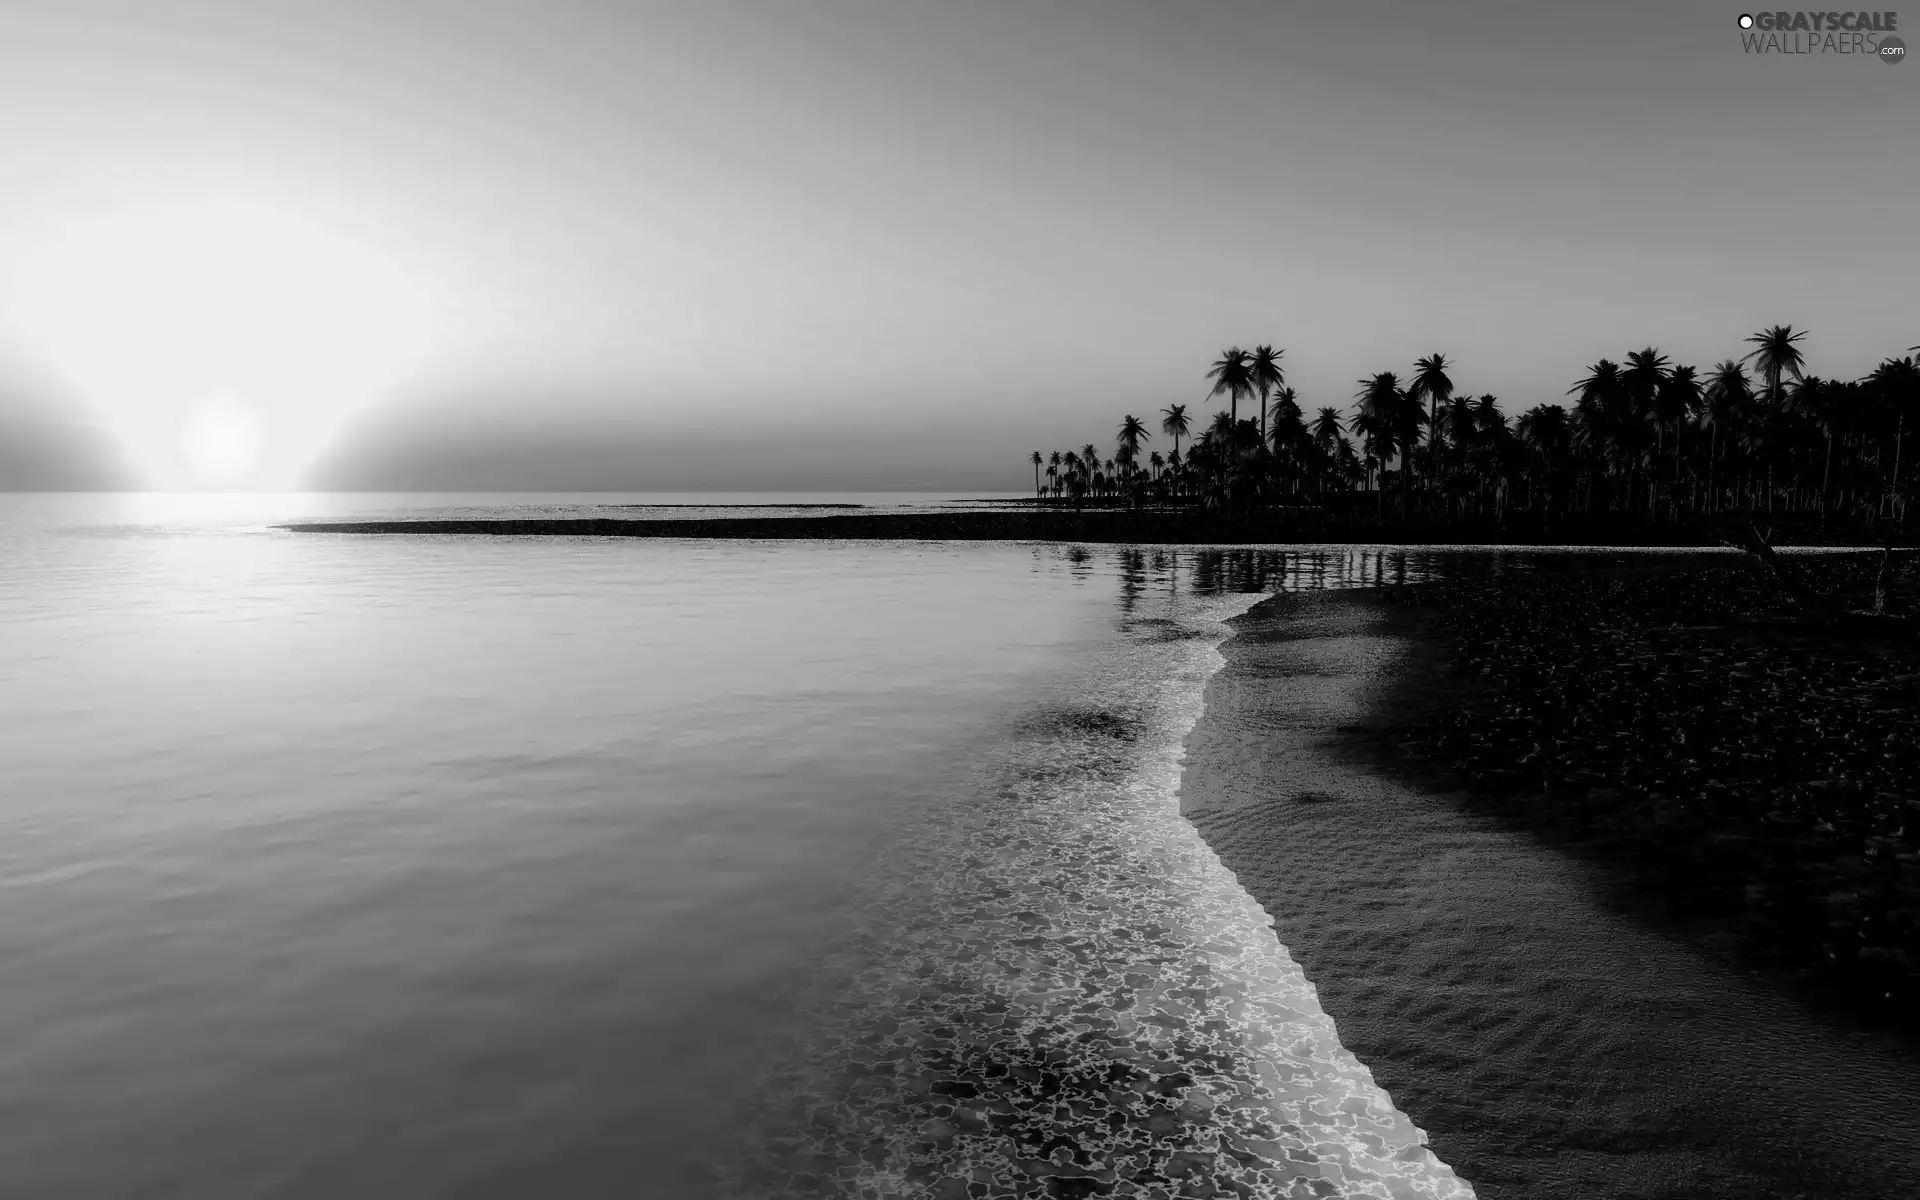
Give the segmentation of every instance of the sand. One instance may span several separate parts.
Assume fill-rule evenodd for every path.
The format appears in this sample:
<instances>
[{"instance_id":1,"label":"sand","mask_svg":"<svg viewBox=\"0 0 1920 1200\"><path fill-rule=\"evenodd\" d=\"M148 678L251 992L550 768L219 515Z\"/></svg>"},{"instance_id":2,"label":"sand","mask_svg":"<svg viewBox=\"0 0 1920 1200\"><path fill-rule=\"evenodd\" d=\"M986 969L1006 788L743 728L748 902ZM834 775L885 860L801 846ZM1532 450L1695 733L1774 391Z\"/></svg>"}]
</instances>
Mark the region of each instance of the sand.
<instances>
[{"instance_id":1,"label":"sand","mask_svg":"<svg viewBox=\"0 0 1920 1200\"><path fill-rule=\"evenodd\" d=\"M1356 591L1279 595L1234 623L1239 633L1222 648L1228 664L1208 683L1205 714L1188 739L1181 808L1274 922L1281 941L1305 970L1344 1042L1480 1197L1920 1197L1920 1066L1895 1046L1842 1033L1761 982L1710 960L1649 918L1617 912L1592 867L1460 806L1457 796L1411 784L1358 751L1389 679L1422 678L1427 696L1446 696L1436 648L1415 637L1414 615Z\"/></svg>"}]
</instances>

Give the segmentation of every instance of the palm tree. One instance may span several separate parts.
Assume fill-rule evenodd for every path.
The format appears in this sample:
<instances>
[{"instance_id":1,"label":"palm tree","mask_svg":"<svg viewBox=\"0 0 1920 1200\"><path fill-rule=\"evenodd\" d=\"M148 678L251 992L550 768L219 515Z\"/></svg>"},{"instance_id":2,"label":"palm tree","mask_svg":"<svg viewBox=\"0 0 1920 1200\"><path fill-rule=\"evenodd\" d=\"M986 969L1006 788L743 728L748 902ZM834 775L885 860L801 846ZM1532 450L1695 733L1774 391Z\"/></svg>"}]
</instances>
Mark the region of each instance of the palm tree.
<instances>
[{"instance_id":1,"label":"palm tree","mask_svg":"<svg viewBox=\"0 0 1920 1200\"><path fill-rule=\"evenodd\" d=\"M1806 336L1805 331L1795 331L1789 326L1774 326L1746 338L1747 342L1756 344L1758 348L1744 357L1742 362L1751 361L1767 383L1766 399L1775 404L1781 403L1782 393L1781 386L1783 373L1791 374L1796 381L1802 377L1804 358L1796 343Z\"/></svg>"},{"instance_id":2,"label":"palm tree","mask_svg":"<svg viewBox=\"0 0 1920 1200\"><path fill-rule=\"evenodd\" d=\"M1081 511L1088 484L1087 474L1082 463L1076 458L1066 475L1065 485L1074 502L1076 512Z\"/></svg>"},{"instance_id":3,"label":"palm tree","mask_svg":"<svg viewBox=\"0 0 1920 1200\"><path fill-rule=\"evenodd\" d=\"M1278 476L1284 477L1286 492L1296 493L1305 470L1310 443L1294 389L1282 388L1276 395L1271 408L1271 420L1263 435L1257 427L1253 432L1255 443L1261 447L1259 458L1262 479Z\"/></svg>"},{"instance_id":4,"label":"palm tree","mask_svg":"<svg viewBox=\"0 0 1920 1200\"><path fill-rule=\"evenodd\" d=\"M1473 473L1479 477L1480 486L1476 494L1484 502L1484 492L1489 484L1493 487L1503 520L1509 494L1508 479L1512 465L1513 438L1506 415L1500 410L1498 398L1491 394L1482 394L1471 406L1471 425L1473 432L1468 464Z\"/></svg>"},{"instance_id":5,"label":"palm tree","mask_svg":"<svg viewBox=\"0 0 1920 1200\"><path fill-rule=\"evenodd\" d=\"M1482 394L1475 403L1473 411L1476 427L1482 434L1503 433L1507 431L1507 417L1500 411L1498 398L1490 394Z\"/></svg>"},{"instance_id":6,"label":"palm tree","mask_svg":"<svg viewBox=\"0 0 1920 1200\"><path fill-rule=\"evenodd\" d=\"M1318 411L1310 427L1311 435L1316 443L1327 449L1331 449L1346 429L1339 410L1330 406L1323 406Z\"/></svg>"},{"instance_id":7,"label":"palm tree","mask_svg":"<svg viewBox=\"0 0 1920 1200\"><path fill-rule=\"evenodd\" d=\"M1317 450L1317 466L1320 492L1324 495L1327 473L1339 470L1337 447L1346 429L1339 410L1330 406L1323 406L1317 412L1314 418L1306 427L1306 437Z\"/></svg>"},{"instance_id":8,"label":"palm tree","mask_svg":"<svg viewBox=\"0 0 1920 1200\"><path fill-rule=\"evenodd\" d=\"M1189 435L1189 421L1184 404L1177 404L1163 410L1162 431L1174 439L1174 453L1178 455L1180 439Z\"/></svg>"},{"instance_id":9,"label":"palm tree","mask_svg":"<svg viewBox=\"0 0 1920 1200\"><path fill-rule=\"evenodd\" d=\"M1130 455L1137 455L1142 440L1151 437L1143 423L1129 413L1124 418L1118 434L1118 444L1127 450Z\"/></svg>"},{"instance_id":10,"label":"palm tree","mask_svg":"<svg viewBox=\"0 0 1920 1200\"><path fill-rule=\"evenodd\" d=\"M1516 421L1516 437L1541 461L1540 480L1544 485L1551 480L1554 466L1571 443L1569 414L1562 406L1542 404L1529 410ZM1550 487L1543 487L1542 516L1550 511L1553 498ZM1533 504L1533 482L1530 478L1528 504L1530 509Z\"/></svg>"},{"instance_id":11,"label":"palm tree","mask_svg":"<svg viewBox=\"0 0 1920 1200\"><path fill-rule=\"evenodd\" d=\"M1217 411L1205 435L1209 442L1219 447L1231 447L1235 441L1238 423L1227 411Z\"/></svg>"},{"instance_id":12,"label":"palm tree","mask_svg":"<svg viewBox=\"0 0 1920 1200\"><path fill-rule=\"evenodd\" d=\"M1758 347L1742 361L1752 361L1766 383L1765 399L1768 410L1762 416L1763 423L1773 423L1784 406L1783 375L1791 374L1796 381L1802 378L1803 356L1795 343L1805 336L1804 331L1796 332L1789 326L1774 326L1749 337L1746 341ZM1773 486L1773 456L1763 453L1758 458L1766 466L1765 491L1769 513L1773 509L1775 493ZM1759 428L1751 431L1757 438L1756 451L1770 441Z\"/></svg>"},{"instance_id":13,"label":"palm tree","mask_svg":"<svg viewBox=\"0 0 1920 1200\"><path fill-rule=\"evenodd\" d=\"M1370 378L1361 378L1356 396L1360 408L1353 421L1353 428L1366 435L1373 446L1383 477L1386 458L1399 449L1401 462L1401 500L1404 513L1408 477L1407 464L1411 456L1411 449L1416 443L1420 412L1418 404L1401 389L1396 372L1382 372Z\"/></svg>"},{"instance_id":14,"label":"palm tree","mask_svg":"<svg viewBox=\"0 0 1920 1200\"><path fill-rule=\"evenodd\" d=\"M1400 497L1401 517L1405 519L1410 498L1413 469L1413 449L1419 445L1421 428L1428 424L1429 418L1419 401L1397 386L1397 376L1388 372L1389 389L1387 394L1392 405L1397 443L1401 450L1400 477Z\"/></svg>"},{"instance_id":15,"label":"palm tree","mask_svg":"<svg viewBox=\"0 0 1920 1200\"><path fill-rule=\"evenodd\" d=\"M1888 359L1882 362L1869 377L1868 382L1880 404L1893 414L1895 425L1895 448L1893 469L1889 479L1889 493L1904 510L1906 494L1900 484L1905 417L1909 415L1920 417L1920 361L1912 357Z\"/></svg>"},{"instance_id":16,"label":"palm tree","mask_svg":"<svg viewBox=\"0 0 1920 1200\"><path fill-rule=\"evenodd\" d=\"M1708 463L1708 499L1711 511L1718 510L1718 497L1714 483L1720 427L1738 420L1751 400L1751 384L1743 365L1732 360L1724 360L1714 367L1705 387L1705 403L1701 411L1701 419L1710 431Z\"/></svg>"},{"instance_id":17,"label":"palm tree","mask_svg":"<svg viewBox=\"0 0 1920 1200\"><path fill-rule=\"evenodd\" d=\"M1833 438L1837 415L1833 407L1837 396L1834 384L1817 376L1808 375L1799 380L1788 396L1787 413L1823 434L1826 445L1824 459L1821 501L1823 516L1827 507L1826 492L1830 479Z\"/></svg>"},{"instance_id":18,"label":"palm tree","mask_svg":"<svg viewBox=\"0 0 1920 1200\"><path fill-rule=\"evenodd\" d=\"M1621 456L1623 441L1616 433L1623 433L1630 407L1619 365L1603 357L1590 367L1588 376L1574 384L1566 394L1577 394L1575 409L1569 419L1572 428L1574 445L1589 457L1587 508L1592 509L1597 472L1612 470Z\"/></svg>"},{"instance_id":19,"label":"palm tree","mask_svg":"<svg viewBox=\"0 0 1920 1200\"><path fill-rule=\"evenodd\" d=\"M1352 483L1364 476L1366 472L1354 447L1350 440L1343 436L1338 438L1333 453L1335 466L1350 490Z\"/></svg>"},{"instance_id":20,"label":"palm tree","mask_svg":"<svg viewBox=\"0 0 1920 1200\"><path fill-rule=\"evenodd\" d=\"M1237 422L1237 404L1240 397L1249 394L1252 389L1251 363L1247 352L1236 346L1227 348L1207 372L1207 377L1215 382L1208 398L1226 394L1230 397L1232 419Z\"/></svg>"},{"instance_id":21,"label":"palm tree","mask_svg":"<svg viewBox=\"0 0 1920 1200\"><path fill-rule=\"evenodd\" d=\"M1652 347L1628 353L1625 369L1620 372L1619 383L1624 392L1626 400L1635 414L1651 413L1659 388L1668 376L1668 359Z\"/></svg>"},{"instance_id":22,"label":"palm tree","mask_svg":"<svg viewBox=\"0 0 1920 1200\"><path fill-rule=\"evenodd\" d=\"M1427 482L1430 491L1432 484L1440 433L1438 421L1439 409L1452 395L1454 385L1446 372L1450 364L1444 354L1436 353L1415 361L1416 373L1406 388L1407 396L1417 404L1423 397L1428 403L1429 448Z\"/></svg>"},{"instance_id":23,"label":"palm tree","mask_svg":"<svg viewBox=\"0 0 1920 1200\"><path fill-rule=\"evenodd\" d=\"M1677 515L1677 495L1679 486L1683 431L1686 423L1698 414L1702 401L1702 384L1696 377L1696 368L1689 365L1676 365L1670 368L1656 390L1654 401L1654 416L1664 438L1664 429L1672 428L1675 439L1672 481L1674 511Z\"/></svg>"},{"instance_id":24,"label":"palm tree","mask_svg":"<svg viewBox=\"0 0 1920 1200\"><path fill-rule=\"evenodd\" d=\"M1040 471L1044 460L1040 451L1034 450L1031 455L1031 462L1034 468L1035 476L1036 498L1041 494Z\"/></svg>"},{"instance_id":25,"label":"palm tree","mask_svg":"<svg viewBox=\"0 0 1920 1200\"><path fill-rule=\"evenodd\" d=\"M1256 347L1248 367L1248 380L1252 389L1258 392L1260 400L1260 439L1263 444L1266 440L1267 400L1270 393L1284 384L1284 371L1279 362L1285 350L1277 350L1270 345L1263 344Z\"/></svg>"},{"instance_id":26,"label":"palm tree","mask_svg":"<svg viewBox=\"0 0 1920 1200\"><path fill-rule=\"evenodd\" d=\"M1655 434L1655 454L1664 449L1663 428L1655 417L1656 398L1668 375L1668 359L1650 346L1628 354L1625 368L1619 374L1619 384L1625 404L1622 423L1617 431L1624 446L1630 453L1627 498L1629 512L1639 491L1634 476L1640 468L1646 428L1652 424Z\"/></svg>"}]
</instances>

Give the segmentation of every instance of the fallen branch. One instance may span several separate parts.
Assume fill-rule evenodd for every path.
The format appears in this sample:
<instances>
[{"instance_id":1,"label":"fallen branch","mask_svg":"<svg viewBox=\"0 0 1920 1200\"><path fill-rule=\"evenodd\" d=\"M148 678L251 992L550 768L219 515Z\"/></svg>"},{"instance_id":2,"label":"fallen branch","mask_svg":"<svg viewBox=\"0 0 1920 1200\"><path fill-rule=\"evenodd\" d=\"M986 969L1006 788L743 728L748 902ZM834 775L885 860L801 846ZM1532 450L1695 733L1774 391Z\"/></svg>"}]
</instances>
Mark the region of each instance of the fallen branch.
<instances>
[{"instance_id":1,"label":"fallen branch","mask_svg":"<svg viewBox=\"0 0 1920 1200\"><path fill-rule=\"evenodd\" d=\"M1740 524L1741 541L1734 542L1716 538L1722 545L1743 550L1760 562L1776 585L1809 609L1830 616L1846 615L1849 610L1837 599L1815 592L1795 577L1774 552L1768 540L1772 527L1763 532L1749 519Z\"/></svg>"}]
</instances>

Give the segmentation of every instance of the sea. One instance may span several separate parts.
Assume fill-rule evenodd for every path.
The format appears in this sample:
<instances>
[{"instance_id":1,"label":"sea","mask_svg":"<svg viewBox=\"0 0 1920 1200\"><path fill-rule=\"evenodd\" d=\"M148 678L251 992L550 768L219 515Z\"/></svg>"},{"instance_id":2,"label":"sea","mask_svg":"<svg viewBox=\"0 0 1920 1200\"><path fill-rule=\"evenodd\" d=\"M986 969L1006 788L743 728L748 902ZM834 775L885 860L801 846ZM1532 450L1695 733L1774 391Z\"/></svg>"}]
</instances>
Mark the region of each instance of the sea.
<instances>
[{"instance_id":1,"label":"sea","mask_svg":"<svg viewBox=\"0 0 1920 1200\"><path fill-rule=\"evenodd\" d=\"M1173 1195L1204 1180L1222 1196L1472 1196L1350 1052L1266 918L1178 812L1182 750L1232 619L1273 591L1419 581L1447 556L1422 550L306 534L276 528L288 520L814 513L825 503L914 512L1001 498L909 495L348 495L267 496L0 495L0 1196L68 1200L278 1198Z\"/></svg>"}]
</instances>

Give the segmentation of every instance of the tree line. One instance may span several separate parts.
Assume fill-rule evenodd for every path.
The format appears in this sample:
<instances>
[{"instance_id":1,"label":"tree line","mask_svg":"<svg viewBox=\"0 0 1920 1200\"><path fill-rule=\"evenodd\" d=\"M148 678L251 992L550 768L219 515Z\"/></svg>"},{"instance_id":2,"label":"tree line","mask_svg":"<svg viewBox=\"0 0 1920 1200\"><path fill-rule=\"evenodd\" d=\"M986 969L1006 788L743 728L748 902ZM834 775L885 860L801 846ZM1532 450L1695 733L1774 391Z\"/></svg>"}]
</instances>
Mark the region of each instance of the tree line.
<instances>
[{"instance_id":1,"label":"tree line","mask_svg":"<svg viewBox=\"0 0 1920 1200\"><path fill-rule=\"evenodd\" d=\"M1815 515L1842 524L1904 519L1911 466L1903 450L1906 418L1920 415L1920 345L1853 380L1812 374L1801 347L1806 332L1775 325L1746 338L1750 351L1700 371L1650 347L1594 363L1567 391L1571 404L1541 403L1510 419L1493 394L1471 395L1453 382L1457 364L1439 352L1417 360L1406 378L1390 370L1359 380L1351 414L1325 405L1308 417L1285 377L1281 349L1230 347L1208 368L1209 398L1228 402L1203 428L1181 403L1162 410L1159 428L1172 448L1141 453L1153 432L1133 414L1123 416L1112 453L1103 458L1096 445L1031 455L1036 497L1081 506L1090 499L1130 505L1187 506L1238 517L1357 492L1372 493L1376 513L1453 520L1551 520L1575 513L1614 513L1675 524L1723 512ZM1254 415L1239 417L1243 400Z\"/></svg>"}]
</instances>

